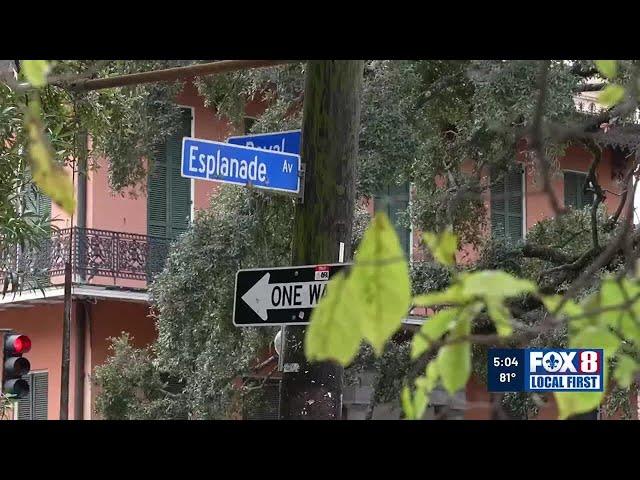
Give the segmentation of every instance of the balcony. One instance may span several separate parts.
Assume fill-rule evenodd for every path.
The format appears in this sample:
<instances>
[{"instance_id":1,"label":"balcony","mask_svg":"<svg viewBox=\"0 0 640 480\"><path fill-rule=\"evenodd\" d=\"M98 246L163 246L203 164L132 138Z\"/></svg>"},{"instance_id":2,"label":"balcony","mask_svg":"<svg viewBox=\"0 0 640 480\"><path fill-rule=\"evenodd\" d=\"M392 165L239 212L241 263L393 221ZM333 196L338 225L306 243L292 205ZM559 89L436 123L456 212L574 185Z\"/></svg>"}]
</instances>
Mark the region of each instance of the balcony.
<instances>
[{"instance_id":1,"label":"balcony","mask_svg":"<svg viewBox=\"0 0 640 480\"><path fill-rule=\"evenodd\" d=\"M43 288L64 285L64 268L71 249L71 263L74 283L138 289L145 289L155 274L162 270L167 257L171 240L166 238L113 231L74 227L55 231L48 240L25 252L18 249L6 263L9 271L14 272L13 277L9 277L9 284L18 286L22 289ZM3 277L8 277L4 272Z\"/></svg>"}]
</instances>

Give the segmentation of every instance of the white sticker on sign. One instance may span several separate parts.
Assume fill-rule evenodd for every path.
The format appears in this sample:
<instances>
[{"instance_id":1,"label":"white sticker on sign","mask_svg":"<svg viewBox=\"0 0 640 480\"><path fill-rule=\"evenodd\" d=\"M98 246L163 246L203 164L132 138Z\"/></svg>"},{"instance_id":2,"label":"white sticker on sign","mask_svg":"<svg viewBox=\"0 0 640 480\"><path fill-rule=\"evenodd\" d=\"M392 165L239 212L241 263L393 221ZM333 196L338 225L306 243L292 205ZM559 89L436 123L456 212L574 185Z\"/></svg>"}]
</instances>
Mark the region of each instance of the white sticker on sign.
<instances>
[{"instance_id":1,"label":"white sticker on sign","mask_svg":"<svg viewBox=\"0 0 640 480\"><path fill-rule=\"evenodd\" d=\"M283 367L283 371L286 373L294 373L299 371L300 365L297 363L285 363Z\"/></svg>"},{"instance_id":2,"label":"white sticker on sign","mask_svg":"<svg viewBox=\"0 0 640 480\"><path fill-rule=\"evenodd\" d=\"M329 280L329 268L327 267L317 267L315 271L315 281L325 281Z\"/></svg>"}]
</instances>

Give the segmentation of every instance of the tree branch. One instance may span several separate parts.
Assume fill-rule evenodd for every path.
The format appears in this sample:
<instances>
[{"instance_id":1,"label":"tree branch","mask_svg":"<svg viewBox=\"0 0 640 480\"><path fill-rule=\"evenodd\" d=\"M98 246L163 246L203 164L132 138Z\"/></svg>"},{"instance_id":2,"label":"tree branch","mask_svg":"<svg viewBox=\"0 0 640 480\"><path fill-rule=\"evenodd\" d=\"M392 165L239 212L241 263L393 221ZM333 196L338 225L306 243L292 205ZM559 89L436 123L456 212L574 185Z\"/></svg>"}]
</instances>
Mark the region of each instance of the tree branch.
<instances>
[{"instance_id":1,"label":"tree branch","mask_svg":"<svg viewBox=\"0 0 640 480\"><path fill-rule=\"evenodd\" d=\"M522 254L528 258L536 258L558 264L568 264L576 259L567 255L554 248L527 243L523 245Z\"/></svg>"},{"instance_id":2,"label":"tree branch","mask_svg":"<svg viewBox=\"0 0 640 480\"><path fill-rule=\"evenodd\" d=\"M536 158L542 174L543 182L543 189L550 201L552 207L556 215L560 215L566 211L559 203L551 184L551 177L549 163L544 152L544 143L542 127L547 90L547 80L550 62L547 60L541 62L540 69L537 80L537 86L539 93L535 112L531 130L532 134L531 139L531 147L536 154Z\"/></svg>"}]
</instances>

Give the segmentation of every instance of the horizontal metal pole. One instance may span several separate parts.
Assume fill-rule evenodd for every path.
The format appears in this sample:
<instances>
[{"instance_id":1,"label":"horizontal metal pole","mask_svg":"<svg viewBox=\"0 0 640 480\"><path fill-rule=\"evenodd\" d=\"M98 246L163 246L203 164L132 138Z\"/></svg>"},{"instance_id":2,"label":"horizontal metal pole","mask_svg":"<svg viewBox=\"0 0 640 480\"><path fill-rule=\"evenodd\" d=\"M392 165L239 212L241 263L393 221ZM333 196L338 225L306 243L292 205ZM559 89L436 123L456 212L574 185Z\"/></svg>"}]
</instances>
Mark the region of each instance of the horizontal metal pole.
<instances>
[{"instance_id":1,"label":"horizontal metal pole","mask_svg":"<svg viewBox=\"0 0 640 480\"><path fill-rule=\"evenodd\" d=\"M143 72L98 79L85 79L73 82L58 83L57 86L78 91L87 91L157 82L164 82L193 77L225 73L242 70L268 67L287 64L296 62L289 60L226 60L202 64Z\"/></svg>"}]
</instances>

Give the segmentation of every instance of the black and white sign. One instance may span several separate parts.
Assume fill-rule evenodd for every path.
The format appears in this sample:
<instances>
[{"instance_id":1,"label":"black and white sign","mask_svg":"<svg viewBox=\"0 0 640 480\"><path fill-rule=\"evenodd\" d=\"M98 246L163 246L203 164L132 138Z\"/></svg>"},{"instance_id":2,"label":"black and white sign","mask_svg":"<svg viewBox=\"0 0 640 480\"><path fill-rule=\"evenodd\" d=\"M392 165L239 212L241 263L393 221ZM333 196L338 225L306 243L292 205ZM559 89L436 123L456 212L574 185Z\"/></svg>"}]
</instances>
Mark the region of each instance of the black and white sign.
<instances>
[{"instance_id":1,"label":"black and white sign","mask_svg":"<svg viewBox=\"0 0 640 480\"><path fill-rule=\"evenodd\" d=\"M332 277L340 270L351 264L338 264L318 265L261 269L250 269L237 271L236 277L233 322L237 326L265 326L297 324L303 325L309 323L311 312L325 293L327 284Z\"/></svg>"}]
</instances>

